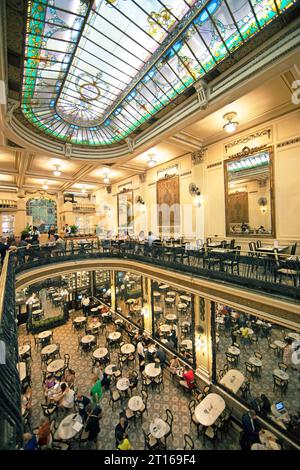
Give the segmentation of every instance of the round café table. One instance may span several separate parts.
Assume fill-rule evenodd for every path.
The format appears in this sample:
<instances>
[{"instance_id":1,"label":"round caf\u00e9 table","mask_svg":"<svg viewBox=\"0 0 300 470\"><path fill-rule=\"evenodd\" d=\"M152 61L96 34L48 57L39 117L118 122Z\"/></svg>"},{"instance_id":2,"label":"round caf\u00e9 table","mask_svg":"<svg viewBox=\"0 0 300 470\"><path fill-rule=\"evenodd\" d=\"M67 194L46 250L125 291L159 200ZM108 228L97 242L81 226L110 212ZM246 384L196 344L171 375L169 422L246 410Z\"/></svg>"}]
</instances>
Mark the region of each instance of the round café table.
<instances>
[{"instance_id":1,"label":"round caf\u00e9 table","mask_svg":"<svg viewBox=\"0 0 300 470\"><path fill-rule=\"evenodd\" d=\"M52 344L45 346L41 351L41 355L49 355L53 354L57 351L58 347L58 345L56 344Z\"/></svg>"},{"instance_id":2,"label":"round caf\u00e9 table","mask_svg":"<svg viewBox=\"0 0 300 470\"><path fill-rule=\"evenodd\" d=\"M180 300L182 300L184 302L190 303L191 301L191 297L186 295L182 295L180 296Z\"/></svg>"},{"instance_id":3,"label":"round caf\u00e9 table","mask_svg":"<svg viewBox=\"0 0 300 470\"><path fill-rule=\"evenodd\" d=\"M152 378L154 378L160 375L161 373L161 367L155 367L156 365L156 363L150 363L146 365L144 370L145 370L146 375Z\"/></svg>"},{"instance_id":4,"label":"round caf\u00e9 table","mask_svg":"<svg viewBox=\"0 0 300 470\"><path fill-rule=\"evenodd\" d=\"M166 320L171 321L176 321L177 319L177 315L175 314L168 314L165 316Z\"/></svg>"},{"instance_id":5,"label":"round caf\u00e9 table","mask_svg":"<svg viewBox=\"0 0 300 470\"><path fill-rule=\"evenodd\" d=\"M129 379L125 377L123 377L118 380L116 384L116 388L120 391L123 392L127 390L128 390L130 383Z\"/></svg>"},{"instance_id":6,"label":"round caf\u00e9 table","mask_svg":"<svg viewBox=\"0 0 300 470\"><path fill-rule=\"evenodd\" d=\"M25 345L19 347L19 357L21 357L25 355L30 352L31 346L29 344L25 344Z\"/></svg>"},{"instance_id":7,"label":"round caf\u00e9 table","mask_svg":"<svg viewBox=\"0 0 300 470\"><path fill-rule=\"evenodd\" d=\"M287 337L291 339L296 341L300 341L300 334L295 332L291 332L287 334Z\"/></svg>"},{"instance_id":8,"label":"round caf\u00e9 table","mask_svg":"<svg viewBox=\"0 0 300 470\"><path fill-rule=\"evenodd\" d=\"M78 323L76 324L85 323L87 320L87 318L83 316L78 316L80 317L76 317L73 321L73 323Z\"/></svg>"},{"instance_id":9,"label":"round caf\u00e9 table","mask_svg":"<svg viewBox=\"0 0 300 470\"><path fill-rule=\"evenodd\" d=\"M98 312L98 307L94 307L90 309L91 314L92 313L94 313Z\"/></svg>"},{"instance_id":10,"label":"round caf\u00e9 table","mask_svg":"<svg viewBox=\"0 0 300 470\"><path fill-rule=\"evenodd\" d=\"M124 344L121 348L121 353L127 355L131 354L135 352L135 348L133 344L127 343L128 344Z\"/></svg>"},{"instance_id":11,"label":"round caf\u00e9 table","mask_svg":"<svg viewBox=\"0 0 300 470\"><path fill-rule=\"evenodd\" d=\"M156 353L157 349L155 345L150 345L148 348L148 352L150 352L152 354Z\"/></svg>"},{"instance_id":12,"label":"round caf\u00e9 table","mask_svg":"<svg viewBox=\"0 0 300 470\"><path fill-rule=\"evenodd\" d=\"M162 313L162 308L160 307L154 307L154 313L158 314Z\"/></svg>"},{"instance_id":13,"label":"round caf\u00e9 table","mask_svg":"<svg viewBox=\"0 0 300 470\"><path fill-rule=\"evenodd\" d=\"M167 297L176 297L176 292L174 291L168 291L167 293Z\"/></svg>"},{"instance_id":14,"label":"round caf\u00e9 table","mask_svg":"<svg viewBox=\"0 0 300 470\"><path fill-rule=\"evenodd\" d=\"M165 303L168 304L174 304L175 302L175 298L173 297L166 297L165 299Z\"/></svg>"},{"instance_id":15,"label":"round caf\u00e9 table","mask_svg":"<svg viewBox=\"0 0 300 470\"><path fill-rule=\"evenodd\" d=\"M124 323L123 319L116 319L115 322L115 324L120 325L122 325Z\"/></svg>"},{"instance_id":16,"label":"round caf\u00e9 table","mask_svg":"<svg viewBox=\"0 0 300 470\"><path fill-rule=\"evenodd\" d=\"M168 289L169 287L169 285L163 284L160 286L159 285L159 289L163 291Z\"/></svg>"},{"instance_id":17,"label":"round caf\u00e9 table","mask_svg":"<svg viewBox=\"0 0 300 470\"><path fill-rule=\"evenodd\" d=\"M194 412L197 420L199 423L206 427L208 427L215 423L215 422L224 410L226 405L224 399L219 395L215 393L210 393L197 405Z\"/></svg>"},{"instance_id":18,"label":"round caf\u00e9 table","mask_svg":"<svg viewBox=\"0 0 300 470\"><path fill-rule=\"evenodd\" d=\"M55 433L54 438L60 440L69 440L75 437L81 430L83 426L82 423L82 419L80 415L72 413L64 418L59 425L58 429Z\"/></svg>"},{"instance_id":19,"label":"round caf\u00e9 table","mask_svg":"<svg viewBox=\"0 0 300 470\"><path fill-rule=\"evenodd\" d=\"M150 432L152 436L156 439L160 440L161 439L168 433L169 429L170 429L168 424L160 418L156 418L153 422L150 423Z\"/></svg>"},{"instance_id":20,"label":"round caf\u00e9 table","mask_svg":"<svg viewBox=\"0 0 300 470\"><path fill-rule=\"evenodd\" d=\"M267 450L281 450L281 446L276 442L276 436L271 432L268 430L264 429L259 432L259 439L261 443L266 449Z\"/></svg>"},{"instance_id":21,"label":"round caf\u00e9 table","mask_svg":"<svg viewBox=\"0 0 300 470\"><path fill-rule=\"evenodd\" d=\"M130 398L128 402L128 407L131 411L135 412L140 411L143 405L143 402L142 397L138 396L134 396Z\"/></svg>"},{"instance_id":22,"label":"round caf\u00e9 table","mask_svg":"<svg viewBox=\"0 0 300 470\"><path fill-rule=\"evenodd\" d=\"M262 367L262 360L258 358L255 356L251 356L248 360L248 362L258 368Z\"/></svg>"},{"instance_id":23,"label":"round caf\u00e9 table","mask_svg":"<svg viewBox=\"0 0 300 470\"><path fill-rule=\"evenodd\" d=\"M159 330L163 333L166 333L171 331L171 326L166 324L163 324L159 326Z\"/></svg>"},{"instance_id":24,"label":"round caf\u00e9 table","mask_svg":"<svg viewBox=\"0 0 300 470\"><path fill-rule=\"evenodd\" d=\"M96 328L100 328L101 324L99 321L97 321L95 322L89 323L87 327L87 330L92 330Z\"/></svg>"},{"instance_id":25,"label":"round caf\u00e9 table","mask_svg":"<svg viewBox=\"0 0 300 470\"><path fill-rule=\"evenodd\" d=\"M177 305L177 309L179 310L183 310L187 308L187 304L185 303L178 303Z\"/></svg>"},{"instance_id":26,"label":"round caf\u00e9 table","mask_svg":"<svg viewBox=\"0 0 300 470\"><path fill-rule=\"evenodd\" d=\"M183 346L188 350L192 350L193 345L192 344L192 340L184 340L180 342L181 346Z\"/></svg>"},{"instance_id":27,"label":"round caf\u00e9 table","mask_svg":"<svg viewBox=\"0 0 300 470\"><path fill-rule=\"evenodd\" d=\"M273 375L274 375L280 379L285 380L289 380L289 374L278 368L277 368L273 370Z\"/></svg>"},{"instance_id":28,"label":"round caf\u00e9 table","mask_svg":"<svg viewBox=\"0 0 300 470\"><path fill-rule=\"evenodd\" d=\"M95 336L93 335L86 335L81 338L81 343L86 344L88 344L94 341L95 340Z\"/></svg>"},{"instance_id":29,"label":"round caf\u00e9 table","mask_svg":"<svg viewBox=\"0 0 300 470\"><path fill-rule=\"evenodd\" d=\"M119 332L113 332L109 334L108 338L112 341L116 341L120 339L121 337L121 333Z\"/></svg>"},{"instance_id":30,"label":"round caf\u00e9 table","mask_svg":"<svg viewBox=\"0 0 300 470\"><path fill-rule=\"evenodd\" d=\"M156 300L157 299L161 297L161 293L156 291L154 293L153 291L153 296Z\"/></svg>"},{"instance_id":31,"label":"round caf\u00e9 table","mask_svg":"<svg viewBox=\"0 0 300 470\"><path fill-rule=\"evenodd\" d=\"M93 353L93 357L96 359L101 359L107 356L108 352L107 348L103 347L99 347L101 348L97 348Z\"/></svg>"},{"instance_id":32,"label":"round caf\u00e9 table","mask_svg":"<svg viewBox=\"0 0 300 470\"><path fill-rule=\"evenodd\" d=\"M51 373L55 373L63 369L65 365L64 360L62 359L57 359L53 361L47 366L47 372Z\"/></svg>"},{"instance_id":33,"label":"round caf\u00e9 table","mask_svg":"<svg viewBox=\"0 0 300 470\"><path fill-rule=\"evenodd\" d=\"M232 354L230 355L239 356L240 354L240 349L234 346L230 346L229 348L228 346L228 353Z\"/></svg>"},{"instance_id":34,"label":"round caf\u00e9 table","mask_svg":"<svg viewBox=\"0 0 300 470\"><path fill-rule=\"evenodd\" d=\"M39 334L38 334L37 338L38 336L38 339L42 340L47 338L51 336L52 335L52 331L47 330L45 331L44 331Z\"/></svg>"},{"instance_id":35,"label":"round caf\u00e9 table","mask_svg":"<svg viewBox=\"0 0 300 470\"><path fill-rule=\"evenodd\" d=\"M118 369L118 367L114 364L109 364L105 369L105 373L108 375L114 375L114 374ZM116 368L116 370L112 370L115 368Z\"/></svg>"}]
</instances>

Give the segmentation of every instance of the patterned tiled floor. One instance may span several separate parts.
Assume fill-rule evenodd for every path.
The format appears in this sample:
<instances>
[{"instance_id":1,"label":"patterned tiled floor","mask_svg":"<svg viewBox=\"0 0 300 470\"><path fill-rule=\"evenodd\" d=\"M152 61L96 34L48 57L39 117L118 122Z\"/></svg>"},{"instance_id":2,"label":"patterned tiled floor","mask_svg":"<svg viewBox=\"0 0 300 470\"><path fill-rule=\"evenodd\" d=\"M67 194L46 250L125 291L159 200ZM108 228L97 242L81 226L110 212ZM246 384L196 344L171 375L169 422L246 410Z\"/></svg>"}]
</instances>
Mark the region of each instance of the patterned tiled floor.
<instances>
[{"instance_id":1,"label":"patterned tiled floor","mask_svg":"<svg viewBox=\"0 0 300 470\"><path fill-rule=\"evenodd\" d=\"M251 396L247 399L249 403L254 398L258 397L263 393L268 397L271 403L274 403L283 400L291 415L300 409L300 401L299 397L300 383L299 364L297 367L292 364L289 366L287 372L289 376L289 381L287 390L285 394L281 395L281 391L273 388L273 370L278 368L278 362L282 361L282 356L278 356L268 346L268 339L259 335L257 344L253 345L245 344L241 341L237 340L240 346L240 355L238 364L235 368L239 370L245 375L245 363L256 351L262 353L262 368L261 377L257 376L251 379L250 386ZM224 331L219 330L220 338L217 354L217 372L225 366L226 362L226 353L232 342L230 334L225 335ZM272 342L278 340L282 340L292 330L284 329L279 326L273 325L272 329L271 338Z\"/></svg>"},{"instance_id":2,"label":"patterned tiled floor","mask_svg":"<svg viewBox=\"0 0 300 470\"><path fill-rule=\"evenodd\" d=\"M209 441L203 446L202 440L197 439L195 426L190 427L190 417L188 409L189 398L170 380L168 372L164 372L164 389L160 392L149 390L148 409L149 414L143 417L143 427L148 433L150 423L155 417L163 416L167 408L171 409L174 416L173 428L174 438L168 438L168 449L177 449L183 447L183 436L186 432L193 437L195 444L195 449L212 449L212 445ZM91 353L81 355L78 346L77 334L72 327L72 317L80 315L81 311L72 314L68 323L63 326L54 329L54 342L60 343L62 357L65 352L71 355L70 367L76 371L76 384L80 392L88 396L92 383L93 378L91 364ZM115 449L114 429L118 421L119 414L122 409L118 401L113 411L109 403L109 392L104 392L101 402L103 417L101 421L101 431L98 437L97 449L111 450ZM33 404L32 427L38 426L41 416L41 403L44 402L43 396L40 352L35 349L33 336L29 335L32 346L32 370ZM144 450L144 441L139 419L136 427L130 423L129 436L134 449L139 450ZM231 428L222 440L216 444L216 449L239 449L238 436ZM27 337L24 326L19 328L19 343L21 344ZM105 345L105 336L100 336L98 340L98 346ZM111 362L117 363L116 353L112 353ZM115 325L110 325L107 333L113 329ZM125 367L123 371L123 376L129 370ZM140 383L137 391L140 393ZM71 447L76 449L76 443ZM125 335L123 340L127 341ZM127 401L124 405L126 408Z\"/></svg>"}]
</instances>

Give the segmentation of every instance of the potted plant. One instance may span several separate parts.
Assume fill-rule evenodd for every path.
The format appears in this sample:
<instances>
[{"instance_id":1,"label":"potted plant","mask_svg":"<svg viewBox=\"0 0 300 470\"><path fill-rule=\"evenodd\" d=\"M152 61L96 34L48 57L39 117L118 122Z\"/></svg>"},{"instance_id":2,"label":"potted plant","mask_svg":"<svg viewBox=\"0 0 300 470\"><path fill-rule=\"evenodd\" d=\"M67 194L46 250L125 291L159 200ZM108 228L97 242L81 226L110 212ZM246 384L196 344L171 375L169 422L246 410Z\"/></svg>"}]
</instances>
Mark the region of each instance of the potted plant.
<instances>
[{"instance_id":1,"label":"potted plant","mask_svg":"<svg viewBox=\"0 0 300 470\"><path fill-rule=\"evenodd\" d=\"M78 231L79 227L75 225L70 225L71 232L71 236L72 236L74 237Z\"/></svg>"}]
</instances>

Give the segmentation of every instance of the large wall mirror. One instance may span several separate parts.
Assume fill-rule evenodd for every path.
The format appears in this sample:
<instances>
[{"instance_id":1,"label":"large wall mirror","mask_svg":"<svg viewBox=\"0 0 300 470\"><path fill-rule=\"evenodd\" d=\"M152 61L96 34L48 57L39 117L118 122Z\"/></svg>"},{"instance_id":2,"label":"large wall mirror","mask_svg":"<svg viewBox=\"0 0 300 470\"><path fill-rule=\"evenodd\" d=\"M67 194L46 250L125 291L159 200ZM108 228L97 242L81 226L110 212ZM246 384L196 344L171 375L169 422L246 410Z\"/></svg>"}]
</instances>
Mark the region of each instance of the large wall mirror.
<instances>
[{"instance_id":1,"label":"large wall mirror","mask_svg":"<svg viewBox=\"0 0 300 470\"><path fill-rule=\"evenodd\" d=\"M253 152L246 147L239 156L224 161L225 190L226 214L226 236L256 236L275 237L273 187L273 167L272 169L273 152L271 146L258 152Z\"/></svg>"},{"instance_id":2,"label":"large wall mirror","mask_svg":"<svg viewBox=\"0 0 300 470\"><path fill-rule=\"evenodd\" d=\"M129 189L125 189L117 194L118 208L118 226L120 235L125 235L128 231L128 233L133 234L134 230L134 225L133 202L133 191Z\"/></svg>"}]
</instances>

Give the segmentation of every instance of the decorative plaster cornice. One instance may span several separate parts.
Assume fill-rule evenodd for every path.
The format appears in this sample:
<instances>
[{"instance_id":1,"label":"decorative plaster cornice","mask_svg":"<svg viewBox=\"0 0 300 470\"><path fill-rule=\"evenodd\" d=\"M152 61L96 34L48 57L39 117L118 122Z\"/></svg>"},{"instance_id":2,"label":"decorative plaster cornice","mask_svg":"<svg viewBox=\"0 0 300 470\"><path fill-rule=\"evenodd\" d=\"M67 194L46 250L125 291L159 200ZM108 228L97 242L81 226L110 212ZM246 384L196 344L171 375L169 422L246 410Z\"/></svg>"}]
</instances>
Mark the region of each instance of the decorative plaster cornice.
<instances>
[{"instance_id":1,"label":"decorative plaster cornice","mask_svg":"<svg viewBox=\"0 0 300 470\"><path fill-rule=\"evenodd\" d=\"M191 153L192 164L195 165L197 165L203 163L205 159L206 151L208 149L204 148L202 148L198 150Z\"/></svg>"},{"instance_id":2,"label":"decorative plaster cornice","mask_svg":"<svg viewBox=\"0 0 300 470\"><path fill-rule=\"evenodd\" d=\"M280 148L290 145L300 142L300 136L292 139L287 140L277 144L276 147L279 148Z\"/></svg>"},{"instance_id":3,"label":"decorative plaster cornice","mask_svg":"<svg viewBox=\"0 0 300 470\"><path fill-rule=\"evenodd\" d=\"M226 151L226 154L228 149L240 144L249 142L250 141L259 137L265 136L266 135L268 136L268 140L271 140L271 132L272 134L271 128L267 128L256 132L252 134L247 135L233 141L225 145L225 153Z\"/></svg>"}]
</instances>

